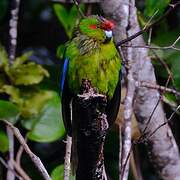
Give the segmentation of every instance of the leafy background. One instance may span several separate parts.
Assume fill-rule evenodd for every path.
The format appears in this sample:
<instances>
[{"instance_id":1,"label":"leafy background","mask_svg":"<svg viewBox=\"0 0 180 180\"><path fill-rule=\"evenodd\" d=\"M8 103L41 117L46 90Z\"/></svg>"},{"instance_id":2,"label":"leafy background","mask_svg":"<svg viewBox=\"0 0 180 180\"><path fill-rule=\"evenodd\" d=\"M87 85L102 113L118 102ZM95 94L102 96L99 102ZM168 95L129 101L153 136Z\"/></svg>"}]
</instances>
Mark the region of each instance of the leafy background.
<instances>
[{"instance_id":1,"label":"leafy background","mask_svg":"<svg viewBox=\"0 0 180 180\"><path fill-rule=\"evenodd\" d=\"M13 123L19 128L23 135L27 137L29 146L42 160L54 180L61 180L63 175L63 162L65 145L63 141L65 136L65 130L63 124L61 110L61 103L59 93L59 82L62 62L62 58L65 42L72 37L74 27L78 24L79 17L76 7L71 5L54 4L44 0L30 0L22 1L19 18L17 56L12 66L9 65L8 58L8 21L10 17L9 9L10 5L10 0L1 0L0 3L0 67L0 119L5 119ZM157 59L158 56L166 62L172 73L175 81L168 86L180 90L180 54L178 51L170 50L165 51L159 50L154 53L150 52L159 84L164 85L168 76L167 72ZM179 12L180 7L152 29L152 45L157 46L166 46L172 43L177 37L180 30L180 16ZM107 138L105 149L105 162L109 176L114 180L118 179L118 135L116 125L109 134ZM171 0L137 0L138 13L139 21L142 27L144 26L155 12L157 12L153 19L154 20L163 15ZM157 179L153 169L147 158L147 153L142 144L137 147L137 154L141 154L139 158L143 175L147 180ZM7 160L8 152L8 140L5 129L4 124L0 121L0 156ZM32 179L40 179L38 172L24 152L22 159L22 165ZM164 97L166 103L164 104L167 115L171 113L173 109L179 102L179 98L167 93ZM179 125L179 114L170 122L179 146L180 133L178 133ZM99 9L97 4L93 5L81 5L81 9L85 12L90 11L95 14L100 14ZM0 164L0 179L4 179L6 171ZM129 179L134 179L132 172ZM148 36L144 35L146 41ZM180 46L180 41L177 45ZM16 152L18 147L16 146Z\"/></svg>"}]
</instances>

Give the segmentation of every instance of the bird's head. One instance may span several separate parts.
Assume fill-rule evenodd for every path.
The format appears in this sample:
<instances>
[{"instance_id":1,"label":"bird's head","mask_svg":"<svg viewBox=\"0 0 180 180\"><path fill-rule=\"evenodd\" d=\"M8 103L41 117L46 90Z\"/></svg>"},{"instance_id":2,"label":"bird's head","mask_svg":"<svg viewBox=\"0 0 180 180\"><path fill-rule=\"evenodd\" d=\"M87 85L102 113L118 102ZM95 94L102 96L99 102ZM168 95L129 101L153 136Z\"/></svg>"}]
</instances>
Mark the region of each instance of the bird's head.
<instances>
[{"instance_id":1,"label":"bird's head","mask_svg":"<svg viewBox=\"0 0 180 180\"><path fill-rule=\"evenodd\" d=\"M114 27L115 26L113 22L104 18L100 16L96 16L95 15L91 16L84 18L80 21L79 28L80 33L88 36L89 37L99 41L103 43L107 43L111 40L112 36L112 31Z\"/></svg>"}]
</instances>

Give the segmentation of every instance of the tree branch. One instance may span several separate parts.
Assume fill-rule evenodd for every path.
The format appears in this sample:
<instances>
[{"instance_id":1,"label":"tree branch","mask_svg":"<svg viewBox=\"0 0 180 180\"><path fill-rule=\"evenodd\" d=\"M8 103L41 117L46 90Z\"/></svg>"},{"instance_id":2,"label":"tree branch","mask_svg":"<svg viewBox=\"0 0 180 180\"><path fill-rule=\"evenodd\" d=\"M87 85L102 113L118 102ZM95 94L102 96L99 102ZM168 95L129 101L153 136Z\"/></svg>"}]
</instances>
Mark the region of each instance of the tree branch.
<instances>
[{"instance_id":1,"label":"tree branch","mask_svg":"<svg viewBox=\"0 0 180 180\"><path fill-rule=\"evenodd\" d=\"M14 158L14 135L10 128L8 126L6 127L9 143L9 155L8 166L9 168L7 170L7 175L6 179L9 180L14 180L15 178L15 176L13 172L12 171L14 168L13 164Z\"/></svg>"},{"instance_id":2,"label":"tree branch","mask_svg":"<svg viewBox=\"0 0 180 180\"><path fill-rule=\"evenodd\" d=\"M17 36L17 32L18 14L19 10L20 0L12 0L11 3L12 8L11 9L11 17L9 21L9 31L10 39L9 56L9 64L13 64L12 63L14 60L16 52ZM8 164L11 169L13 169L14 168L13 164L14 158L14 137L13 133L9 127L7 125L7 133L9 141L9 159ZM14 180L15 178L14 174L8 168L7 173L7 180Z\"/></svg>"},{"instance_id":3,"label":"tree branch","mask_svg":"<svg viewBox=\"0 0 180 180\"><path fill-rule=\"evenodd\" d=\"M15 57L16 52L17 38L17 33L18 17L20 2L20 0L11 0L11 4L12 8L11 13L11 18L9 22L9 30L10 40L9 55L9 60L12 65L12 63Z\"/></svg>"},{"instance_id":4,"label":"tree branch","mask_svg":"<svg viewBox=\"0 0 180 180\"><path fill-rule=\"evenodd\" d=\"M132 35L125 39L124 39L117 43L116 44L117 47L120 46L125 43L132 40L146 32L152 27L157 24L170 14L179 4L180 6L180 2L176 2L178 3L172 4L171 3L169 8L165 13L165 14L158 19L156 21L142 29L143 30L138 29L140 30L136 32L134 30L134 33Z\"/></svg>"},{"instance_id":5,"label":"tree branch","mask_svg":"<svg viewBox=\"0 0 180 180\"><path fill-rule=\"evenodd\" d=\"M126 47L139 48L147 48L155 50L159 50L159 49L163 50L167 50L171 49L175 50L180 51L180 48L177 48L176 45L180 39L180 36L178 36L178 37L171 45L162 47L157 47L153 46L155 47L148 45L139 45L133 46L129 45L131 46L126 45L122 45L122 47Z\"/></svg>"},{"instance_id":6,"label":"tree branch","mask_svg":"<svg viewBox=\"0 0 180 180\"><path fill-rule=\"evenodd\" d=\"M73 122L76 127L77 135L77 146L78 164L76 176L76 180L99 180L106 179L105 175L104 164L104 154L103 154L105 138L109 127L106 117L105 110L107 103L106 96L96 93L89 80L84 80L82 83L82 89L81 93L73 101L73 120L77 120L77 122Z\"/></svg>"},{"instance_id":7,"label":"tree branch","mask_svg":"<svg viewBox=\"0 0 180 180\"><path fill-rule=\"evenodd\" d=\"M19 180L23 180L22 179L14 170L13 168L12 170L10 166L9 168L8 162L7 164L1 156L0 159L1 164L14 174L14 176L16 176Z\"/></svg>"},{"instance_id":8,"label":"tree branch","mask_svg":"<svg viewBox=\"0 0 180 180\"><path fill-rule=\"evenodd\" d=\"M166 124L153 134L153 136L148 139L147 148L150 155L150 159L156 167L157 173L159 174L160 178L166 180L170 179L174 180L180 178L180 160L178 148L169 126ZM132 46L143 45L145 44L143 38L139 36L145 30L140 30L136 14L136 9L134 6L134 0L132 0L130 6L132 7L130 13L128 10L128 2L121 0L103 0L101 6L106 16L112 17L116 23L117 26L114 32L115 34L115 39L118 45L120 45L130 40L131 40ZM142 132L146 126L153 109L156 105L160 95L156 89L151 89L143 87L137 87L136 90L136 94L134 104L134 111L137 118L139 127ZM138 49L132 49L133 57L133 77L135 81L144 82L151 82L152 84L156 84L156 81L153 67L151 63L151 60L148 56L148 49L136 48ZM165 115L161 103L160 103L153 114L151 120L149 124L146 133L150 134L158 127L166 121ZM156 24L166 16L172 11L174 7L177 7L180 3L178 3L168 10L165 15L155 22ZM126 38L126 27L129 27L129 32L130 38ZM129 13L132 15L130 21L131 26L127 26L128 22ZM127 51L125 47L123 49L124 56L127 57Z\"/></svg>"},{"instance_id":9,"label":"tree branch","mask_svg":"<svg viewBox=\"0 0 180 180\"><path fill-rule=\"evenodd\" d=\"M47 171L41 161L40 158L35 155L30 149L26 143L25 140L19 131L20 130L15 127L9 122L5 120L2 121L6 123L6 124L12 131L18 140L21 145L22 145L24 149L31 159L32 161L35 165L41 174L44 179L47 180L51 180L50 176L48 175Z\"/></svg>"},{"instance_id":10,"label":"tree branch","mask_svg":"<svg viewBox=\"0 0 180 180\"><path fill-rule=\"evenodd\" d=\"M150 159L156 167L157 172L161 179L167 180L170 179L180 179L180 170L179 172L180 164L180 158L178 148L169 126L166 123L160 130L153 134L153 136L149 137L147 141L147 147L150 157ZM152 111L156 105L159 100L159 96L160 96L159 92L155 89L151 89L143 87L137 87L135 102L134 106L134 110L138 123L141 133L145 128L148 122ZM150 58L148 57L148 53L147 49L134 49L134 55L135 67L134 76L138 81L151 82L152 84L156 84L156 81L153 67L152 66ZM158 103L157 107L153 114L146 131L147 134L151 134L154 130L166 121L167 121L161 103ZM140 30L136 15L136 8L134 7L131 13L135 14L133 15L131 21L133 22L132 30L132 34ZM132 45L145 44L142 36L132 40Z\"/></svg>"},{"instance_id":11,"label":"tree branch","mask_svg":"<svg viewBox=\"0 0 180 180\"><path fill-rule=\"evenodd\" d=\"M164 87L166 86L162 86L155 84L154 84L147 82L136 82L136 86L141 87L145 87L158 90L162 92L168 92L174 94L178 96L180 96L180 92L170 88Z\"/></svg>"},{"instance_id":12,"label":"tree branch","mask_svg":"<svg viewBox=\"0 0 180 180\"><path fill-rule=\"evenodd\" d=\"M64 161L64 180L69 180L70 174L71 165L70 161L71 157L72 140L72 137L71 137L67 135L66 142L66 149Z\"/></svg>"},{"instance_id":13,"label":"tree branch","mask_svg":"<svg viewBox=\"0 0 180 180\"><path fill-rule=\"evenodd\" d=\"M13 161L13 164L15 169L18 173L19 174L20 174L23 179L26 180L32 180L26 173L19 164L15 161Z\"/></svg>"}]
</instances>

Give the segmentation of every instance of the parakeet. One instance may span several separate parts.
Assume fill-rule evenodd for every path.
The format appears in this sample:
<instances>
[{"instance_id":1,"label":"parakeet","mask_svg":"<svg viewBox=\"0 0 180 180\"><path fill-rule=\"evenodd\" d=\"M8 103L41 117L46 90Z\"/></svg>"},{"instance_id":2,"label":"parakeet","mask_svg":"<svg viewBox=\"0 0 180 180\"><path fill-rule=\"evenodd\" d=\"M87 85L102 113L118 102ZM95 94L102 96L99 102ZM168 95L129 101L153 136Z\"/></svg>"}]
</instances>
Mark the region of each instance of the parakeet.
<instances>
[{"instance_id":1,"label":"parakeet","mask_svg":"<svg viewBox=\"0 0 180 180\"><path fill-rule=\"evenodd\" d=\"M120 96L121 86L120 80L121 62L120 57L118 52L113 41L112 32L114 27L114 23L100 16L92 15L85 18L81 19L73 37L71 41L66 44L66 49L64 55L64 61L61 78L60 87L62 94L62 110L64 123L68 134L71 135L72 131L72 127L70 107L70 103L73 98L78 94L79 94L82 81L82 79L87 79L91 81L92 86L97 89L98 93L103 94L107 96L107 106L106 110L107 118L109 125L110 125L115 121L117 114L119 108L121 95Z\"/></svg>"}]
</instances>

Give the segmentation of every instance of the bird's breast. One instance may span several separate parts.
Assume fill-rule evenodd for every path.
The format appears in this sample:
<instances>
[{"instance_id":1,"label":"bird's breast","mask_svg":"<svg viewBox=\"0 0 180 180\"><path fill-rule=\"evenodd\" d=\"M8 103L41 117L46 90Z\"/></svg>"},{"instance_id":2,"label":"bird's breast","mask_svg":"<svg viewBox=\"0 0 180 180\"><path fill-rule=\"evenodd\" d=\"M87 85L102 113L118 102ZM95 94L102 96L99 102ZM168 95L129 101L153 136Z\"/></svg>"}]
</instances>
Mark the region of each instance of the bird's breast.
<instances>
[{"instance_id":1,"label":"bird's breast","mask_svg":"<svg viewBox=\"0 0 180 180\"><path fill-rule=\"evenodd\" d=\"M93 53L80 54L80 53L75 56L70 60L68 74L68 84L70 89L73 93L78 94L79 92L82 81L82 79L86 79L90 80L93 86L97 89L99 93L105 94L111 98L113 95L117 84L119 79L119 72L121 67L121 63L119 55L112 41L111 43L110 43L106 45L101 45L99 49L95 49Z\"/></svg>"}]
</instances>

